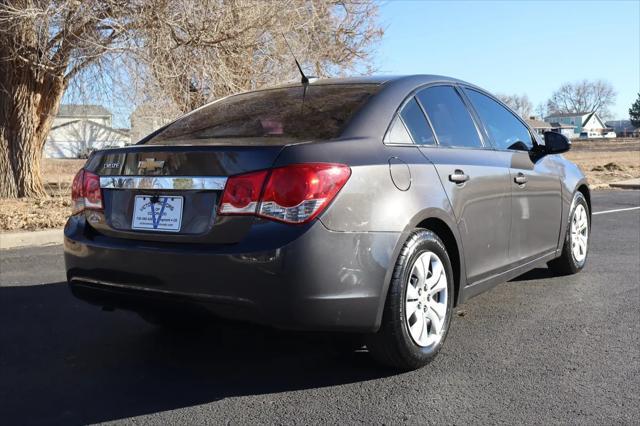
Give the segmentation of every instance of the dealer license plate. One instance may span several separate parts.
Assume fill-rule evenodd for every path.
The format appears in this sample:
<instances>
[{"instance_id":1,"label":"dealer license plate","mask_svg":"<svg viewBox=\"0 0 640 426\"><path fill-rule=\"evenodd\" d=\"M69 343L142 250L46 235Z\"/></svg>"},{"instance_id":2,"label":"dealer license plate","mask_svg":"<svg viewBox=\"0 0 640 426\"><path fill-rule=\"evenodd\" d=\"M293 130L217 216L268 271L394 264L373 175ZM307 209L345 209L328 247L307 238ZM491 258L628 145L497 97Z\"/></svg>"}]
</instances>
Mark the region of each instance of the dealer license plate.
<instances>
[{"instance_id":1,"label":"dealer license plate","mask_svg":"<svg viewBox=\"0 0 640 426\"><path fill-rule=\"evenodd\" d=\"M167 232L179 232L181 227L182 214L183 208L183 197L179 196L165 196L137 195L135 198L132 222L132 229L141 230L149 230Z\"/></svg>"}]
</instances>

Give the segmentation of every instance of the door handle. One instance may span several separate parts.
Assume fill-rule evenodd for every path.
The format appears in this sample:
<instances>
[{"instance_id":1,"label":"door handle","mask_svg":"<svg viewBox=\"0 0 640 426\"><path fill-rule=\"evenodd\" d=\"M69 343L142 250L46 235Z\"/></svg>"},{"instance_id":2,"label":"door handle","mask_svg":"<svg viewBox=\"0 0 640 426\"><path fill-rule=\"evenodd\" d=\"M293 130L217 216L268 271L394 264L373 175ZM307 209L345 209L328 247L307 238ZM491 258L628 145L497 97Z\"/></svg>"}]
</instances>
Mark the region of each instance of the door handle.
<instances>
[{"instance_id":1,"label":"door handle","mask_svg":"<svg viewBox=\"0 0 640 426\"><path fill-rule=\"evenodd\" d=\"M514 182L520 185L524 185L528 180L526 176L522 173L519 172L514 178Z\"/></svg>"},{"instance_id":2,"label":"door handle","mask_svg":"<svg viewBox=\"0 0 640 426\"><path fill-rule=\"evenodd\" d=\"M453 174L449 174L449 180L457 184L461 184L469 180L470 179L469 175L465 174L462 170L456 169Z\"/></svg>"}]
</instances>

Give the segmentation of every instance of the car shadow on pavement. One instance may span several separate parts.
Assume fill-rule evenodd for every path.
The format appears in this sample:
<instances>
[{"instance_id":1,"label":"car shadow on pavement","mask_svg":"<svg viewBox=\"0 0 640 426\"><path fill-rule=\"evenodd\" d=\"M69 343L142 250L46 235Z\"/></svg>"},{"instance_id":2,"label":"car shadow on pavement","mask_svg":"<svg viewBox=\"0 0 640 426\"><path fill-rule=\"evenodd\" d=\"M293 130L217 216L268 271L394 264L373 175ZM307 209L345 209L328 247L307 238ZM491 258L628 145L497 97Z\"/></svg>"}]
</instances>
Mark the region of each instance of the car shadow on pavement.
<instances>
[{"instance_id":1,"label":"car shadow on pavement","mask_svg":"<svg viewBox=\"0 0 640 426\"><path fill-rule=\"evenodd\" d=\"M546 267L539 267L541 268L536 268L524 274L510 280L510 282L515 282L537 280L541 280L548 279L557 278L559 275L550 269Z\"/></svg>"},{"instance_id":2,"label":"car shadow on pavement","mask_svg":"<svg viewBox=\"0 0 640 426\"><path fill-rule=\"evenodd\" d=\"M107 312L74 299L63 282L45 285L0 288L0 418L7 424L95 423L202 404L233 396L252 395L337 385L378 378L394 373L375 365L367 353L337 349L328 336L321 334L288 333L247 325L220 325L198 332L180 334L164 332L144 322L135 314L121 311Z\"/></svg>"}]
</instances>

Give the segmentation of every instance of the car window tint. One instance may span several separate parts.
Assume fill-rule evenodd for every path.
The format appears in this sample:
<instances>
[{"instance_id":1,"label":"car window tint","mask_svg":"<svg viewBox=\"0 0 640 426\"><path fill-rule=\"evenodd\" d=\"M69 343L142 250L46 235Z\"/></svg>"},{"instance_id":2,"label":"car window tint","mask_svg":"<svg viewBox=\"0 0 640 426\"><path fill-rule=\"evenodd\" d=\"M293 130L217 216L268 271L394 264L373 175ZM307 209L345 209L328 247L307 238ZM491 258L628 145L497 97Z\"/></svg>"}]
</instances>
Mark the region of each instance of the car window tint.
<instances>
[{"instance_id":1,"label":"car window tint","mask_svg":"<svg viewBox=\"0 0 640 426\"><path fill-rule=\"evenodd\" d=\"M421 145L435 145L435 139L422 110L415 99L413 97L403 108L400 114L405 125L412 137L415 143Z\"/></svg>"},{"instance_id":2,"label":"car window tint","mask_svg":"<svg viewBox=\"0 0 640 426\"><path fill-rule=\"evenodd\" d=\"M381 85L371 84L321 84L317 85L287 87L249 92L220 99L188 114L170 124L149 140L146 144L170 144L199 143L204 140L209 140L230 143L240 140L252 140L259 143L271 140L289 142L332 139L338 137L351 118L366 102L380 90Z\"/></svg>"},{"instance_id":3,"label":"car window tint","mask_svg":"<svg viewBox=\"0 0 640 426\"><path fill-rule=\"evenodd\" d=\"M386 143L407 143L411 144L413 141L404 124L401 118L397 116L387 134L384 141Z\"/></svg>"},{"instance_id":4,"label":"car window tint","mask_svg":"<svg viewBox=\"0 0 640 426\"><path fill-rule=\"evenodd\" d=\"M505 149L528 150L532 147L532 138L526 126L508 110L488 96L474 90L466 89L467 94L489 134L497 149Z\"/></svg>"},{"instance_id":5,"label":"car window tint","mask_svg":"<svg viewBox=\"0 0 640 426\"><path fill-rule=\"evenodd\" d=\"M454 88L450 86L438 86L425 89L418 93L417 97L425 109L433 127L439 143L443 146L458 147L482 147L482 143L479 136L470 114L462 100Z\"/></svg>"}]
</instances>

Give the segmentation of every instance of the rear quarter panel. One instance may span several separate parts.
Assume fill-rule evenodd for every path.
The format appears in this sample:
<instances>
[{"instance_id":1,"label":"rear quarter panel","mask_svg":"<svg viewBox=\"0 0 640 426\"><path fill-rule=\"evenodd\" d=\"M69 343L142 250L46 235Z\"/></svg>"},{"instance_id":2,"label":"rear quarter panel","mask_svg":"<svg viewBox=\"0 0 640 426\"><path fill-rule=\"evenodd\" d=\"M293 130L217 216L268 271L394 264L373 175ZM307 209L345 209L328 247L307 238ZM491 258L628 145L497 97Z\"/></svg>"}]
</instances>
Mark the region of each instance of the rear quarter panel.
<instances>
[{"instance_id":1,"label":"rear quarter panel","mask_svg":"<svg viewBox=\"0 0 640 426\"><path fill-rule=\"evenodd\" d=\"M454 235L459 249L458 263L460 267L458 282L464 287L466 274L462 257L462 248L452 208L433 164L414 146L385 146L381 140L353 139L286 147L278 158L277 165L299 162L332 162L349 164L353 174L330 206L319 218L323 225L331 231L371 237L389 234L396 236L391 240L385 237L385 256L396 259L409 234L426 219L437 218L446 224ZM410 187L406 190L398 189L391 178L389 158L400 160L408 165L410 172ZM392 261L385 276L382 294L386 294L394 266ZM380 250L381 246L367 240L368 250ZM385 300L382 296L380 303L382 308Z\"/></svg>"}]
</instances>

